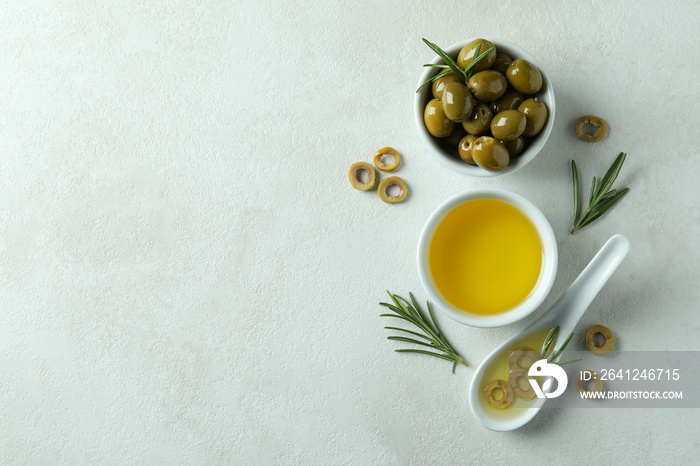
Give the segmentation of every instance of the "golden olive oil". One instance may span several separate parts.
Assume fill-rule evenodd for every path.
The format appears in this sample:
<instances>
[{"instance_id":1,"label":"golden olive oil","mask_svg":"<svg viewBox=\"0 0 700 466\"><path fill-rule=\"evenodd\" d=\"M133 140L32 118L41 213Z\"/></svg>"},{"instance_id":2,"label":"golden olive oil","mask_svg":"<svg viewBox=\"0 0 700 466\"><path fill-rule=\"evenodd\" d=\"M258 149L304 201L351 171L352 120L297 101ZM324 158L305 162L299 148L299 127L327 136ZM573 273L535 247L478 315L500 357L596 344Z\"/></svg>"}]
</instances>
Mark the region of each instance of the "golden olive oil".
<instances>
[{"instance_id":1,"label":"golden olive oil","mask_svg":"<svg viewBox=\"0 0 700 466\"><path fill-rule=\"evenodd\" d=\"M529 218L515 206L497 199L477 199L462 204L450 211L438 225L431 239L428 256L431 275L436 287L444 298L455 307L471 314L492 315L510 310L525 300L534 288L539 278L543 260L543 248L537 229Z\"/></svg>"}]
</instances>

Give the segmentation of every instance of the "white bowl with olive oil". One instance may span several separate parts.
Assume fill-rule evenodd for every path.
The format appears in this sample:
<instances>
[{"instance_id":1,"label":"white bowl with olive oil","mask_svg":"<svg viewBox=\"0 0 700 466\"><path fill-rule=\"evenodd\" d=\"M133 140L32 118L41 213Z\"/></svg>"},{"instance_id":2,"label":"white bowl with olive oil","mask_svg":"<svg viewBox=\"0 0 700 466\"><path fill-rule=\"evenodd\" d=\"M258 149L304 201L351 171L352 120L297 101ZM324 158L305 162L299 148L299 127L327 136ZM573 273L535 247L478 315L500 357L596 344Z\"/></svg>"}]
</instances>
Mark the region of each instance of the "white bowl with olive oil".
<instances>
[{"instance_id":1,"label":"white bowl with olive oil","mask_svg":"<svg viewBox=\"0 0 700 466\"><path fill-rule=\"evenodd\" d=\"M420 280L430 299L444 313L455 320L474 327L498 327L518 321L536 310L551 290L557 270L558 254L556 239L548 220L537 207L522 196L502 188L482 188L464 192L449 199L439 206L426 222L419 240L417 259Z\"/></svg>"}]
</instances>

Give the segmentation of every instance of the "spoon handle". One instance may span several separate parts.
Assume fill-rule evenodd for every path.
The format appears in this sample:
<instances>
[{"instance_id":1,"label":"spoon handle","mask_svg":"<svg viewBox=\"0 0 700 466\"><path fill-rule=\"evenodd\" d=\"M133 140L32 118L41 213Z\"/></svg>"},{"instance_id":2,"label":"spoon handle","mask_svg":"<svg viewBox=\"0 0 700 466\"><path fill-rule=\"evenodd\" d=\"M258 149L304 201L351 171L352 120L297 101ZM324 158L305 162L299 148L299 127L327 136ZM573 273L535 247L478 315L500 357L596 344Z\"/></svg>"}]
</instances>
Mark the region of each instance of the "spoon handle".
<instances>
[{"instance_id":1,"label":"spoon handle","mask_svg":"<svg viewBox=\"0 0 700 466\"><path fill-rule=\"evenodd\" d=\"M561 326L562 334L566 335L571 332L595 297L628 253L630 245L628 239L620 234L616 234L609 239L582 272L569 288L555 304L545 318L545 323Z\"/></svg>"}]
</instances>

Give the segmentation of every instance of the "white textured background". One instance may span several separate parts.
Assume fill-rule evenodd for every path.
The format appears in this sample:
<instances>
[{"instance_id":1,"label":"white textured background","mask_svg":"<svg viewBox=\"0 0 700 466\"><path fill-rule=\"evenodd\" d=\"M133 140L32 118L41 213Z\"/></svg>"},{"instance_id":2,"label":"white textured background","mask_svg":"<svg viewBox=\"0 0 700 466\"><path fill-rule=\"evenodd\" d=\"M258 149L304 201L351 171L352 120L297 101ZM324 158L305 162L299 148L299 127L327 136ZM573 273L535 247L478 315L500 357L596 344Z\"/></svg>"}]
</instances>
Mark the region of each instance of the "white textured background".
<instances>
[{"instance_id":1,"label":"white textured background","mask_svg":"<svg viewBox=\"0 0 700 466\"><path fill-rule=\"evenodd\" d=\"M6 464L105 463L362 464L540 464L567 461L639 464L695 462L700 454L698 410L565 410L544 412L520 431L494 434L477 424L468 409L467 392L473 369L461 367L452 376L449 364L432 358L394 353L379 315L385 289L424 297L415 268L414 252L421 227L431 211L446 198L470 187L501 186L523 194L541 208L555 229L560 249L560 272L545 308L558 297L609 236L622 232L633 244L629 256L584 316L578 332L597 322L614 330L620 348L631 350L698 350L698 264L700 245L698 124L700 120L698 4L692 1L520 2L295 2L69 0L4 2L0 6L0 433L0 462ZM422 64L433 57L421 36L444 46L476 35L514 41L535 55L552 79L558 103L555 129L544 151L522 171L495 180L468 179L437 165L420 143L414 126L412 102ZM620 150L630 154L619 181L632 192L608 217L573 237L566 232L571 219L569 160L576 157L585 182L601 174ZM398 148L405 160L397 174L409 183L411 197L401 205L384 205L374 193L357 193L347 182L347 168L387 144ZM531 321L497 329L471 329L439 316L446 334L474 366L495 346ZM582 114L597 114L609 121L609 136L593 146L576 140L571 125Z\"/></svg>"}]
</instances>

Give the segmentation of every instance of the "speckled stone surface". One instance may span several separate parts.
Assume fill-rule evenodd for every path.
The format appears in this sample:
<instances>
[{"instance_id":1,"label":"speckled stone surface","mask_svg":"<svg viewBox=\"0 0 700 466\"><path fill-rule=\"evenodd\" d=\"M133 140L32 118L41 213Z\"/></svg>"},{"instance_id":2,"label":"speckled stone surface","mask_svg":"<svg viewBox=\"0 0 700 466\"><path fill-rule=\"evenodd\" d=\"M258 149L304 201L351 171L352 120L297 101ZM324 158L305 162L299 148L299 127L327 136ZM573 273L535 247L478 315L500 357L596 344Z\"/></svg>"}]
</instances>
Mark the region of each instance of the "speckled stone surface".
<instances>
[{"instance_id":1,"label":"speckled stone surface","mask_svg":"<svg viewBox=\"0 0 700 466\"><path fill-rule=\"evenodd\" d=\"M695 2L544 2L266 2L109 0L105 1L2 2L0 12L0 464L108 463L113 464L560 464L564 463L693 464L700 454L698 410L550 410L514 433L493 433L476 424L468 408L467 392L474 368L459 367L455 376L446 362L394 353L377 306L387 289L424 298L415 267L415 247L425 219L445 198L469 188L494 185L519 192L540 207L552 224L559 244L559 274L543 309L555 301L610 235L621 232L631 240L631 253L586 313L578 330L598 322L615 330L619 347L628 350L699 350L698 290L700 166L697 140L700 6ZM415 133L412 102L422 64L433 58L421 36L445 46L475 36L500 38L519 44L538 58L552 80L558 101L554 131L545 149L530 165L509 176L489 180L465 178L436 164ZM567 233L572 211L569 160L575 157L585 180L600 174L620 150L630 154L619 180L632 192L608 217L574 237ZM347 183L347 168L387 144L399 149L405 161L397 173L411 188L407 202L384 205L374 192L358 193ZM446 334L475 367L495 346L533 320L540 311L526 321L499 329L472 329L438 315ZM578 142L571 127L583 114L597 114L609 121L610 134L597 145Z\"/></svg>"}]
</instances>

